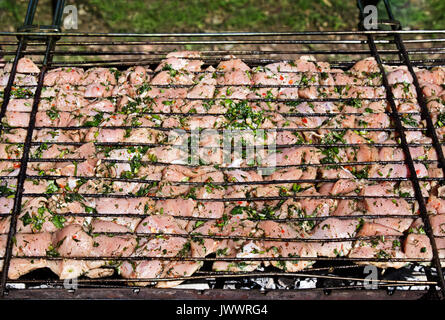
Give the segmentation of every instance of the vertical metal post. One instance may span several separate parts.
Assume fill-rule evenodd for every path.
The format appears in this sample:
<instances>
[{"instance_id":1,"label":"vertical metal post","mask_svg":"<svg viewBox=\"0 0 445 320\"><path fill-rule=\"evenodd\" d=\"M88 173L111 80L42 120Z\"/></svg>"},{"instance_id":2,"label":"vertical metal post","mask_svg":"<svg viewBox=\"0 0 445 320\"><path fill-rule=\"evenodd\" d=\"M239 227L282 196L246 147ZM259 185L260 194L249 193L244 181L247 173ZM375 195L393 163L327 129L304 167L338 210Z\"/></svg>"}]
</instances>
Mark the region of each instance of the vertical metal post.
<instances>
[{"instance_id":1,"label":"vertical metal post","mask_svg":"<svg viewBox=\"0 0 445 320\"><path fill-rule=\"evenodd\" d=\"M23 194L23 189L26 176L27 164L29 159L29 155L34 127L43 84L45 74L52 59L53 53L57 39L53 36L48 36L45 41L46 43L46 48L42 65L39 76L38 83L33 100L32 110L30 115L30 119L24 144L23 154L21 160L20 169L18 177L16 193L15 195L7 241L5 254L3 262L3 268L1 277L0 296L4 296L6 292L6 286L8 279L8 275L13 248L13 241L16 231L17 220L21 210L21 205ZM61 17L63 12L64 0L59 0L56 12L56 16L53 17L53 22L60 23L54 26L60 29ZM35 8L28 11L32 17L35 12ZM37 1L31 1L36 4L37 4ZM24 41L26 41L26 36L24 36Z\"/></svg>"},{"instance_id":2,"label":"vertical metal post","mask_svg":"<svg viewBox=\"0 0 445 320\"><path fill-rule=\"evenodd\" d=\"M18 60L23 57L23 51L26 50L26 44L27 40L25 36L20 36L15 55L8 81L7 85L5 88L4 92L2 105L0 111L0 131L3 129L2 120L6 112L7 105L9 104L11 93L12 88L15 78L17 70ZM39 0L30 0L28 4L27 11L24 22L24 27L32 25L36 10L37 5Z\"/></svg>"},{"instance_id":3,"label":"vertical metal post","mask_svg":"<svg viewBox=\"0 0 445 320\"><path fill-rule=\"evenodd\" d=\"M419 207L420 215L424 224L424 230L430 241L433 251L433 257L432 261L437 270L437 274L438 278L437 283L440 288L440 295L437 297L444 300L445 296L445 281L441 267L441 263L435 239L429 219L424 198L421 189L420 185L406 138L404 128L399 114L395 102L391 87L389 84L383 64L372 34L367 35L368 40L368 44L382 74L382 81L386 91L387 99L390 105L392 113L391 115L395 124L405 156L406 162L410 172L410 177ZM361 18L359 26L362 28L363 14L363 7L361 1L358 0L358 5L360 9L360 14ZM390 9L388 14L390 18L394 17ZM404 58L404 54L399 49L399 55ZM389 6L386 0L385 0L385 4L388 10Z\"/></svg>"}]
</instances>

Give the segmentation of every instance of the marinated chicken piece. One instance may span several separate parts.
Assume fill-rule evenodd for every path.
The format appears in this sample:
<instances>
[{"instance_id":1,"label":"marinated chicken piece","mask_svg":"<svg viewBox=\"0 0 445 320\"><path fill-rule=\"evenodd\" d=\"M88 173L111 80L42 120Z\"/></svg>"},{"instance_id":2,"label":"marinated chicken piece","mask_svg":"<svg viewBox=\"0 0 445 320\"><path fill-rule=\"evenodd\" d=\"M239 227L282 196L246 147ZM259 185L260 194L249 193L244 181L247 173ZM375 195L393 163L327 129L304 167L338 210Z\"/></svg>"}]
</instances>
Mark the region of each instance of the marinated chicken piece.
<instances>
[{"instance_id":1,"label":"marinated chicken piece","mask_svg":"<svg viewBox=\"0 0 445 320\"><path fill-rule=\"evenodd\" d=\"M1 219L0 220L0 234L7 234L9 231L10 225L10 221L11 221L10 217L6 217ZM9 213L7 212L6 212L4 213Z\"/></svg>"},{"instance_id":2,"label":"marinated chicken piece","mask_svg":"<svg viewBox=\"0 0 445 320\"><path fill-rule=\"evenodd\" d=\"M22 58L20 58L17 65L17 72L20 73L38 73L41 71L40 70L31 59L24 57Z\"/></svg>"},{"instance_id":3,"label":"marinated chicken piece","mask_svg":"<svg viewBox=\"0 0 445 320\"><path fill-rule=\"evenodd\" d=\"M52 214L47 206L47 200L42 197L35 197L37 198L26 199L22 204L22 211L18 218L17 225L17 232L25 233L38 232L54 232L58 230L58 227L63 227L66 218Z\"/></svg>"},{"instance_id":4,"label":"marinated chicken piece","mask_svg":"<svg viewBox=\"0 0 445 320\"><path fill-rule=\"evenodd\" d=\"M197 237L191 240L191 253L193 257L204 257L215 252L219 246L221 242L221 240L213 238L201 238ZM212 220L204 221L196 220L198 221L190 221L187 227L187 231L197 236L203 235L206 236L217 235L220 231L219 223Z\"/></svg>"},{"instance_id":5,"label":"marinated chicken piece","mask_svg":"<svg viewBox=\"0 0 445 320\"><path fill-rule=\"evenodd\" d=\"M96 199L96 203L95 208L98 213L102 213L108 215L116 213L135 214L140 214L144 213L145 208L154 208L154 201L149 198L137 197L139 198L130 198L126 199L122 198L116 198L112 201L108 198L100 198Z\"/></svg>"},{"instance_id":6,"label":"marinated chicken piece","mask_svg":"<svg viewBox=\"0 0 445 320\"><path fill-rule=\"evenodd\" d=\"M183 73L179 71L172 72L170 71L161 71L151 80L151 84L154 85L166 85L170 84L179 85L190 85L194 84L193 77L193 76L187 73Z\"/></svg>"},{"instance_id":7,"label":"marinated chicken piece","mask_svg":"<svg viewBox=\"0 0 445 320\"><path fill-rule=\"evenodd\" d=\"M54 246L59 254L64 257L81 257L90 256L93 250L94 246L94 239L83 230L82 226L73 224L62 229L54 234L53 240Z\"/></svg>"},{"instance_id":8,"label":"marinated chicken piece","mask_svg":"<svg viewBox=\"0 0 445 320\"><path fill-rule=\"evenodd\" d=\"M418 234L410 233L405 240L404 245L404 251L408 259L409 258L415 258L431 260L433 258L433 254L431 245L428 236L422 234Z\"/></svg>"},{"instance_id":9,"label":"marinated chicken piece","mask_svg":"<svg viewBox=\"0 0 445 320\"><path fill-rule=\"evenodd\" d=\"M246 254L246 251L242 248L250 242L247 240L238 239L235 237L254 237L257 233L254 222L247 220L242 220L240 217L236 216L229 219L225 216L222 220L217 220L217 225L220 229L221 235L230 236L233 238L229 239L223 239L220 243L217 250L217 256L230 257L234 257L234 258L242 256ZM232 271L234 272L254 270L262 263L258 261L251 261L243 263L222 261L217 261L213 263L212 269L216 271ZM257 256L260 256L257 254L253 253Z\"/></svg>"},{"instance_id":10,"label":"marinated chicken piece","mask_svg":"<svg viewBox=\"0 0 445 320\"><path fill-rule=\"evenodd\" d=\"M350 220L334 218L328 218L316 226L310 236L312 239L345 239L354 237L360 222L356 219ZM326 242L320 242L312 243L312 247L318 256L336 257L337 256L347 256L352 247L352 241L331 241L327 240Z\"/></svg>"},{"instance_id":11,"label":"marinated chicken piece","mask_svg":"<svg viewBox=\"0 0 445 320\"><path fill-rule=\"evenodd\" d=\"M20 233L16 234L15 239L13 250L13 255L18 256L46 256L46 252L50 247L52 243L52 233L43 232L45 233L32 234L24 233Z\"/></svg>"},{"instance_id":12,"label":"marinated chicken piece","mask_svg":"<svg viewBox=\"0 0 445 320\"><path fill-rule=\"evenodd\" d=\"M60 261L47 261L46 266L52 270L60 279L73 279L77 278L81 276L85 276L89 278L99 278L111 276L114 272L114 270L110 268L101 268L107 265L107 261L94 260L81 260L63 259Z\"/></svg>"},{"instance_id":13,"label":"marinated chicken piece","mask_svg":"<svg viewBox=\"0 0 445 320\"><path fill-rule=\"evenodd\" d=\"M169 236L158 236L156 237L145 237L139 240L139 244L137 250L131 255L137 257L165 257L186 256L190 250L190 244L185 237ZM124 278L154 278L159 277L164 270L168 271L171 262L160 260L134 261L126 261L120 266L119 271ZM182 229L175 219L169 215L154 215L146 218L141 222L135 231L138 233L161 233L185 235L186 231ZM144 285L139 283L139 285Z\"/></svg>"},{"instance_id":14,"label":"marinated chicken piece","mask_svg":"<svg viewBox=\"0 0 445 320\"><path fill-rule=\"evenodd\" d=\"M430 216L430 221L434 236L444 236L445 234L445 214L440 214L436 215Z\"/></svg>"},{"instance_id":15,"label":"marinated chicken piece","mask_svg":"<svg viewBox=\"0 0 445 320\"><path fill-rule=\"evenodd\" d=\"M158 72L164 70L173 72L182 70L188 72L197 72L201 71L201 67L204 63L203 61L197 60L192 57L186 57L191 59L185 59L185 57L173 57L173 56L161 61L161 62L154 72Z\"/></svg>"},{"instance_id":16,"label":"marinated chicken piece","mask_svg":"<svg viewBox=\"0 0 445 320\"><path fill-rule=\"evenodd\" d=\"M404 215L413 215L412 209L408 202L403 199L377 198L366 198L364 201L365 207L367 211L370 215L382 215L386 216L397 215L403 216ZM396 218L386 217L384 218L379 218L372 220L375 222L399 231L402 232L406 231L412 223L412 220L408 218Z\"/></svg>"},{"instance_id":17,"label":"marinated chicken piece","mask_svg":"<svg viewBox=\"0 0 445 320\"><path fill-rule=\"evenodd\" d=\"M282 257L286 258L289 257L316 257L317 253L314 248L312 242L296 241L288 241L284 242L276 241L264 241L264 249L268 254L265 256ZM287 239L304 238L305 234L298 232L287 224L270 221L259 222L258 228L264 231L265 236L269 238L280 238ZM274 266L289 272L295 272L300 271L308 267L313 263L312 261L300 260L299 259L294 261L271 261L270 263Z\"/></svg>"},{"instance_id":18,"label":"marinated chicken piece","mask_svg":"<svg viewBox=\"0 0 445 320\"><path fill-rule=\"evenodd\" d=\"M437 214L442 215L440 214L445 214L445 199L440 198L433 196L431 196L428 200L426 207L428 212L433 214Z\"/></svg>"},{"instance_id":19,"label":"marinated chicken piece","mask_svg":"<svg viewBox=\"0 0 445 320\"><path fill-rule=\"evenodd\" d=\"M160 275L161 278L177 278L181 277L183 278L191 275L200 269L203 264L203 261L186 261L184 262L173 262L164 267L164 271ZM156 285L156 287L161 288L170 288L180 284L185 280L181 280L177 281L159 281Z\"/></svg>"},{"instance_id":20,"label":"marinated chicken piece","mask_svg":"<svg viewBox=\"0 0 445 320\"><path fill-rule=\"evenodd\" d=\"M359 61L352 66L351 71L357 73L357 77L358 76L364 77L363 73L375 73L380 71L379 67L376 61L373 57L371 57Z\"/></svg>"},{"instance_id":21,"label":"marinated chicken piece","mask_svg":"<svg viewBox=\"0 0 445 320\"><path fill-rule=\"evenodd\" d=\"M119 268L119 274L123 277L129 279L153 279L159 276L163 269L162 261L158 260L145 260L147 261L129 262L125 261ZM151 282L142 282L138 281L133 284L140 286L147 285L151 284Z\"/></svg>"},{"instance_id":22,"label":"marinated chicken piece","mask_svg":"<svg viewBox=\"0 0 445 320\"><path fill-rule=\"evenodd\" d=\"M170 199L166 200L160 200L156 202L155 209L158 212L162 214L166 214L174 216L180 216L189 217L193 215L195 205L195 201L191 199Z\"/></svg>"},{"instance_id":23,"label":"marinated chicken piece","mask_svg":"<svg viewBox=\"0 0 445 320\"><path fill-rule=\"evenodd\" d=\"M156 160L157 162L173 164L187 164L187 153L181 150L180 148L172 146L163 146L161 147L157 147L151 148L148 152L143 158L149 160Z\"/></svg>"},{"instance_id":24,"label":"marinated chicken piece","mask_svg":"<svg viewBox=\"0 0 445 320\"><path fill-rule=\"evenodd\" d=\"M355 243L349 255L350 258L367 259L380 259L384 260L393 259L405 259L407 258L406 254L402 251L400 239L398 238L381 237L374 240L360 240ZM407 262L391 261L368 261L364 262L360 261L355 261L356 264L374 265L381 268L401 268L407 264Z\"/></svg>"},{"instance_id":25,"label":"marinated chicken piece","mask_svg":"<svg viewBox=\"0 0 445 320\"><path fill-rule=\"evenodd\" d=\"M369 178L377 178L381 177L385 178L406 178L410 176L410 173L407 165L401 164L392 164L390 165L374 165L370 168L369 173ZM428 176L428 172L424 164L418 163L414 163L414 167L416 171L416 175L420 178Z\"/></svg>"},{"instance_id":26,"label":"marinated chicken piece","mask_svg":"<svg viewBox=\"0 0 445 320\"><path fill-rule=\"evenodd\" d=\"M195 86L187 93L187 98L211 98L214 96L215 90L215 86L213 85L203 84L199 84Z\"/></svg>"},{"instance_id":27,"label":"marinated chicken piece","mask_svg":"<svg viewBox=\"0 0 445 320\"><path fill-rule=\"evenodd\" d=\"M14 258L12 260L11 258L8 274L9 279L17 279L26 274L32 271L39 269L44 268L48 266L49 261L42 259L30 259ZM3 266L3 262L4 261L0 262L0 266Z\"/></svg>"},{"instance_id":28,"label":"marinated chicken piece","mask_svg":"<svg viewBox=\"0 0 445 320\"><path fill-rule=\"evenodd\" d=\"M71 67L67 68L57 68L49 71L45 74L44 83L43 81L44 86L48 86L63 85L67 84L74 85L80 84L82 78L84 73L82 68L76 68Z\"/></svg>"},{"instance_id":29,"label":"marinated chicken piece","mask_svg":"<svg viewBox=\"0 0 445 320\"><path fill-rule=\"evenodd\" d=\"M308 164L313 163L319 163L319 152L315 148L307 147L296 147L294 148L287 148L282 150L278 153L273 154L268 156L267 158L262 161L263 165L272 166L276 165L279 166L292 165L296 165L304 163Z\"/></svg>"},{"instance_id":30,"label":"marinated chicken piece","mask_svg":"<svg viewBox=\"0 0 445 320\"><path fill-rule=\"evenodd\" d=\"M339 194L346 194L356 190L357 186L358 186L357 182L353 180L341 179L334 183L331 190L330 189L330 194L336 195Z\"/></svg>"},{"instance_id":31,"label":"marinated chicken piece","mask_svg":"<svg viewBox=\"0 0 445 320\"><path fill-rule=\"evenodd\" d=\"M41 100L39 106L39 111L46 111L50 110L56 115L58 110L59 111L74 112L79 109L85 107L91 103L83 96L83 92L73 90L69 88L62 88L56 91L53 96L47 97Z\"/></svg>"},{"instance_id":32,"label":"marinated chicken piece","mask_svg":"<svg viewBox=\"0 0 445 320\"><path fill-rule=\"evenodd\" d=\"M119 78L118 81L119 83L124 82L124 83L128 80L131 85L139 85L137 86L143 85L150 80L150 76L147 72L150 70L141 66L137 66L135 67L130 67L127 71L125 75L127 79L123 79Z\"/></svg>"},{"instance_id":33,"label":"marinated chicken piece","mask_svg":"<svg viewBox=\"0 0 445 320\"><path fill-rule=\"evenodd\" d=\"M61 256L69 258L70 257L111 257L130 256L136 248L137 242L135 236L118 236L110 237L107 235L100 235L93 237L86 233L80 225L72 224L54 233L53 240L53 246Z\"/></svg>"},{"instance_id":34,"label":"marinated chicken piece","mask_svg":"<svg viewBox=\"0 0 445 320\"><path fill-rule=\"evenodd\" d=\"M108 85L116 85L117 83L116 79L114 75L110 69L97 67L98 68L92 68L85 71L79 83L77 84L81 85L86 86L93 84L98 84L102 83Z\"/></svg>"},{"instance_id":35,"label":"marinated chicken piece","mask_svg":"<svg viewBox=\"0 0 445 320\"><path fill-rule=\"evenodd\" d=\"M33 99L11 99L8 104L7 109L8 111L23 112L31 112L32 109Z\"/></svg>"},{"instance_id":36,"label":"marinated chicken piece","mask_svg":"<svg viewBox=\"0 0 445 320\"><path fill-rule=\"evenodd\" d=\"M399 236L399 237L403 235L402 233L396 230L390 228L378 223L369 222L365 222L357 234L357 236L369 237L374 236Z\"/></svg>"},{"instance_id":37,"label":"marinated chicken piece","mask_svg":"<svg viewBox=\"0 0 445 320\"><path fill-rule=\"evenodd\" d=\"M397 83L411 83L413 82L413 78L409 71L408 72L407 68L399 67L401 68L396 68L390 71L387 75L388 82L391 86Z\"/></svg>"},{"instance_id":38,"label":"marinated chicken piece","mask_svg":"<svg viewBox=\"0 0 445 320\"><path fill-rule=\"evenodd\" d=\"M47 256L47 250L51 248L52 237L51 233L40 233L38 234L16 234L15 238L16 240L13 247L13 255L23 257L30 256L28 257ZM15 258L11 259L8 273L8 277L12 279L16 279L25 274L37 269L43 268L47 266L47 261L43 259L32 259ZM4 257L4 250L6 246L7 235L0 235L0 256Z\"/></svg>"}]
</instances>

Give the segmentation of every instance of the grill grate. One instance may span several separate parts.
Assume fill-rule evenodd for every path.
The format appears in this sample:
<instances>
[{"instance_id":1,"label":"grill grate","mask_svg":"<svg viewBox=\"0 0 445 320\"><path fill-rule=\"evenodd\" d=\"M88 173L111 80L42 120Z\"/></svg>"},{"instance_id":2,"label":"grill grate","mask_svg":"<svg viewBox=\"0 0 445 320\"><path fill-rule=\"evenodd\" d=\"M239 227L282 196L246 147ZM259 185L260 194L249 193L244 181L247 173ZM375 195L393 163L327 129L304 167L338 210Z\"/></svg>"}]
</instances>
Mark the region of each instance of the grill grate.
<instances>
[{"instance_id":1,"label":"grill grate","mask_svg":"<svg viewBox=\"0 0 445 320\"><path fill-rule=\"evenodd\" d=\"M6 160L21 163L18 177L2 176L1 180L16 180L16 189L12 214L0 214L0 217L11 217L6 250L3 266L0 294L5 297L12 296L34 295L34 290L24 294L11 289L14 285L25 284L28 289L42 284L60 288L65 281L53 279L45 274L40 278L36 272L19 279L9 279L7 275L11 258L58 260L58 257L30 257L14 256L12 250L18 217L21 211L23 197L40 197L42 193L24 193L24 186L27 179L42 180L52 180L69 177L57 175L32 175L27 172L29 163L40 162L65 162L86 160L79 158L73 159L33 158L32 147L39 146L47 142L33 140L34 131L43 129L86 130L90 127L48 127L36 126L36 116L41 98L44 76L48 70L62 66L91 67L120 67L135 65L158 64L169 50L163 48L198 48L204 55L199 58L209 66L226 59L226 55L234 54L250 65L261 65L277 62L304 54L327 56L333 67L348 68L354 64L354 60L372 55L378 62L387 97L358 100L388 101L392 110L387 113L395 124L395 128L348 128L348 130L373 131L396 133L401 143L332 144L312 143L303 145L316 148L337 147L342 148L366 145L403 149L406 161L385 161L309 164L282 166L277 168L300 167L326 167L330 165L342 165L357 166L379 164L407 164L410 174L409 178L367 178L363 181L411 181L415 196L402 197L406 200L419 206L419 215L364 215L336 217L340 219L390 218L411 219L421 217L433 248L433 267L421 267L421 274L426 276L426 280L388 279L383 276L375 282L379 288L387 291L392 288L429 287L436 297L443 298L445 286L440 257L430 224L421 187L423 181L444 181L440 178L418 178L414 163L437 164L445 172L445 160L441 143L437 135L413 67L428 67L445 64L441 56L445 51L443 47L423 48L406 48L405 45L432 44L441 44L445 39L440 38L445 31L402 31L388 8L391 30L331 32L173 34L96 34L45 32L28 32L0 33L7 40L1 40L0 45L7 48L0 53L14 56L10 78L4 90L0 119L5 117L17 70L18 59L26 55L42 58L37 86L27 86L34 90L32 108L28 127L19 127L27 130L21 158ZM267 268L260 272L223 272L209 271L204 267L193 275L182 278L130 279L107 278L101 279L77 279L81 293L83 288L108 288L117 296L127 292L129 282L136 284L135 289L161 296L163 290L140 287L138 283L186 280L191 283L208 283L211 289L209 295L233 283L239 287L243 282L263 278L272 278L277 284L279 279L316 279L321 286L309 290L328 292L362 288L365 280L363 267L352 263L357 262L400 262L427 263L431 260L402 258L300 257L231 258L211 257L194 258L186 257L131 257L135 261L141 260L198 261L208 262L219 261L316 261L315 267L297 273L279 272ZM383 65L406 65L413 77L421 112L408 114L421 116L426 122L426 128L405 128L401 120L404 113L398 111L396 103L410 100L394 97L384 69ZM371 196L360 196L281 195L276 197L265 197L210 199L195 199L199 200L224 202L241 201L245 202L296 199L353 199L376 198ZM326 239L284 238L265 238L234 236L220 236L169 234L163 236L193 238L234 239L289 242L326 242ZM225 186L336 182L337 179L270 180L266 181L212 183ZM432 146L438 154L438 160L417 160L412 158L409 147ZM317 99L278 99L258 98L245 100L255 102L311 102L316 101L347 102L352 99L335 98ZM406 132L420 131L432 138L432 143L407 143ZM147 184L160 182L156 180L75 176L75 178L128 182ZM135 195L114 193L110 194L79 194L86 198L129 198ZM279 222L295 222L322 221L330 217L306 217L302 218L268 219ZM337 113L280 113L284 115L298 117L335 117ZM157 147L165 144L105 143L95 142L96 146L138 146ZM121 261L130 259L122 257L81 257L72 260L102 260ZM70 213L64 215L78 217L110 217L107 213ZM331 242L371 240L379 237L330 238ZM224 171L269 169L267 167L254 166L246 167L219 168ZM25 25L31 25L36 5L35 1L31 1ZM112 213L113 217L145 217L149 214L131 213ZM53 25L59 25L63 1L59 1ZM304 132L314 128L280 128L276 131ZM195 117L205 115L223 115L204 113L174 113L179 116ZM137 51L117 50L112 46L134 45ZM201 182L177 182L172 185L203 186ZM160 88L187 88L187 85L151 85ZM84 143L61 142L47 143L65 146L77 146ZM417 56L435 54L433 59L409 59L413 55ZM181 217L176 219L206 221L214 218ZM158 200L175 198L148 195L143 197ZM167 166L167 162L142 162L156 166ZM156 233L135 234L139 237L150 237L162 234ZM247 48L256 45L273 47L265 50ZM268 86L252 86L259 88L290 87L294 88L299 86ZM169 132L169 128L137 127ZM110 163L127 163L130 161L103 159ZM426 39L403 39L404 36L420 36ZM331 45L342 46L339 50L325 50ZM166 115L159 112L145 112L146 115ZM127 129L133 126L110 127L102 128ZM282 148L296 146L287 144L276 146ZM387 196L378 198L402 198L401 196ZM18 41L9 40L11 36L18 36ZM237 296L232 291L228 291L231 298ZM351 60L345 61L345 55L351 55ZM209 100L201 97L187 100ZM148 51L138 47L151 46ZM328 128L333 131L345 130L338 128ZM38 36L43 41L35 41ZM125 233L105 233L119 235ZM298 289L305 292L310 289ZM1 130L6 128L1 124ZM168 289L174 292L178 289Z\"/></svg>"}]
</instances>

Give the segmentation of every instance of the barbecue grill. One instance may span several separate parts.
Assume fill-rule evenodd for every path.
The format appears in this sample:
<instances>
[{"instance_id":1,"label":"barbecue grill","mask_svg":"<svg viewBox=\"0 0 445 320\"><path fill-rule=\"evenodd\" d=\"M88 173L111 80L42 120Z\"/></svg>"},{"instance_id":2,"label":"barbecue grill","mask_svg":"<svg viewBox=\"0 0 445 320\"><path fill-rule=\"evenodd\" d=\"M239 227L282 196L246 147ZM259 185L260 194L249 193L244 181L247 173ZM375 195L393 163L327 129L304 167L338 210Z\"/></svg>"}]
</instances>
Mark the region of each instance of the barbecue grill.
<instances>
[{"instance_id":1,"label":"barbecue grill","mask_svg":"<svg viewBox=\"0 0 445 320\"><path fill-rule=\"evenodd\" d=\"M40 27L32 25L38 2L30 0L23 28L15 32L1 32L1 55L13 61L11 75L4 91L0 119L4 118L11 95L19 59L25 55L38 62L41 71L38 77L38 85L34 86L32 110L17 177L3 176L2 180L13 180L16 185L12 212L0 217L11 217L6 251L1 276L0 299L36 298L41 299L61 298L80 299L90 298L171 299L380 299L444 299L445 283L438 251L426 209L426 200L422 194L421 185L423 181L442 181L442 178L419 178L414 167L415 163L436 164L445 172L445 159L439 139L413 68L428 68L445 65L444 54L445 30L404 30L393 14L388 1L384 0L386 20L380 19L377 30L366 30L363 25L365 1L358 1L360 16L359 31L289 32L184 33L180 34L94 33L61 32L61 26L64 1L56 1L52 26ZM37 159L32 157L30 149L43 143L31 141L34 130L44 128L35 126L36 115L41 97L44 76L48 70L64 66L88 68L101 66L122 69L135 65L158 65L168 52L180 49L199 50L206 65L215 65L230 55L234 55L255 66L296 58L302 55L311 55L325 59L334 67L345 69L351 67L355 61L368 56L374 57L379 65L383 83L391 109L388 113L396 128L374 129L359 128L359 130L396 132L400 140L394 145L373 145L401 148L406 156L405 161L354 162L346 165L360 165L397 163L408 165L410 178L369 178L370 181L411 181L415 195L403 198L408 201L418 203L420 215L404 216L399 218L422 218L433 249L433 260L420 259L394 258L306 257L226 258L209 256L204 258L174 257L155 257L160 260L201 260L205 265L193 275L182 278L122 279L117 276L98 279L78 278L72 287L67 288L66 281L59 280L48 271L38 270L15 280L7 278L11 259L20 257L14 256L12 250L18 217L21 211L23 197L38 197L42 194L25 194L23 188L26 179L55 179L55 176L31 176L27 174L28 164L33 162L70 161L66 159ZM426 127L406 128L401 121L402 113L397 110L396 103L384 69L384 65L405 65L413 77L422 119L426 121ZM297 273L292 273L266 268L252 272L213 271L206 265L216 261L250 261L290 261L309 260L317 262L312 267ZM407 131L421 131L433 140L431 145L437 152L438 160L413 160L408 147L423 145L408 143L406 137ZM373 289L364 286L369 280L364 266L355 262L412 262L409 266L399 269L378 269L378 279L372 280ZM263 197L232 199L242 201L280 200L294 198L361 199L366 196L291 196L285 195L277 197ZM186 280L176 288L164 289L142 286L143 282ZM329 182L325 179L251 182L255 184ZM272 219L278 221L321 221L327 217L306 217L287 219ZM305 101L305 99L271 99L267 97L249 100L269 102L286 102ZM128 260L128 258L104 257L84 257L80 260ZM335 114L297 113L293 117L335 116ZM94 217L106 217L106 214L90 213L76 214L71 216ZM136 179L116 178L101 178L129 182L148 182ZM281 241L327 241L322 239L277 239ZM342 99L311 99L311 101L346 101ZM226 239L235 237L196 235L203 238L210 237ZM128 195L107 194L110 200ZM331 240L333 241L360 240L364 237ZM222 185L250 184L245 182L229 182ZM180 182L187 185L203 185L198 182ZM27 257L57 260L61 257ZM343 147L361 146L359 144L338 144ZM133 257L134 261L152 259L145 257ZM182 87L177 85L159 85L163 88ZM361 215L353 218L378 218L368 215ZM292 130L303 132L314 129L297 128ZM322 148L327 146L320 144L307 144ZM131 217L133 214L118 214L122 217ZM182 218L201 221L205 218ZM227 201L227 199L213 199L209 201ZM76 145L76 143L59 143L67 145ZM87 197L98 197L90 193ZM317 164L324 167L330 164ZM257 86L270 88L274 86ZM111 143L101 145L117 145Z\"/></svg>"}]
</instances>

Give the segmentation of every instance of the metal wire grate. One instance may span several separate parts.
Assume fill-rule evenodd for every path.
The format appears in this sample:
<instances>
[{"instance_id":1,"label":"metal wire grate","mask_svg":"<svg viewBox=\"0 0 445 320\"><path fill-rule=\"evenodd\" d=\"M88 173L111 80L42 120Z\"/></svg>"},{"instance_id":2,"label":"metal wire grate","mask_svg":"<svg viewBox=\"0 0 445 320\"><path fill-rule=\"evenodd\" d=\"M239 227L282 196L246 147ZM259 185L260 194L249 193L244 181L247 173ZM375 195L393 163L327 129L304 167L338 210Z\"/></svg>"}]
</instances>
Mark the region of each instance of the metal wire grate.
<instances>
[{"instance_id":1,"label":"metal wire grate","mask_svg":"<svg viewBox=\"0 0 445 320\"><path fill-rule=\"evenodd\" d=\"M147 291L139 283L186 280L186 283L208 283L213 291L232 285L240 289L244 284L253 288L259 284L255 280L268 277L277 282L286 279L317 279L317 287L312 289L325 292L363 288L364 277L363 268L356 262L410 262L417 266L421 263L433 264L419 268L425 279L408 280L401 275L396 279L383 277L375 282L381 290L397 287L428 287L434 296L445 293L445 286L440 256L431 227L421 183L431 181L442 182L443 178L417 177L415 163L436 165L445 172L445 161L442 149L443 143L437 133L413 67L445 65L442 57L445 49L436 45L445 40L440 38L445 31L401 31L388 8L390 30L329 32L246 33L186 34L92 34L49 32L31 32L0 33L6 39L0 41L2 55L14 57L9 80L4 90L0 119L4 119L12 92L19 58L26 56L40 57L40 72L37 85L23 87L31 89L33 102L28 127L16 127L11 129L27 129L20 158L1 160L20 163L18 176L1 176L2 180L16 182L12 213L1 213L0 217L11 218L3 264L1 295L23 295L10 288L15 284L25 284L28 289L42 284L60 287L64 282L49 276L26 276L19 279L8 279L8 272L11 259L33 259L60 260L60 257L12 255L17 223L25 198L41 197L43 193L24 193L26 180L49 181L69 177L61 175L37 175L27 173L31 163L82 161L86 158L33 158L33 148L48 144L67 146L79 146L86 142L54 142L36 141L33 136L36 131L48 129L72 131L90 129L90 127L75 126L71 127L36 126L36 117L42 97L43 81L47 71L61 66L82 67L117 67L123 70L126 66L159 64L168 52L178 49L195 49L200 51L206 67L228 59L227 55L235 55L251 66L258 66L297 58L302 55L313 55L329 61L332 67L347 69L358 60L368 56L374 57L378 63L386 97L367 99L369 101L388 101L391 109L385 112L391 119L392 125L387 128L347 128L351 130L393 133L400 140L396 143L370 143L346 144L305 143L304 146L320 148L335 147L341 148L362 146L387 147L404 150L405 161L340 162L278 166L278 168L321 168L337 165L359 166L379 164L406 164L409 169L409 178L364 178L363 181L411 181L414 193L409 196L384 196L379 198L403 199L419 207L419 215L362 215L335 217L341 219L399 218L405 219L421 218L433 249L433 259L325 257L257 257L253 258L191 257L94 257L69 258L73 260L98 261L156 260L213 262L218 261L239 262L278 261L316 261L313 267L297 273L270 270L247 272L216 272L203 267L192 276L136 279L105 278L101 279L78 279L79 288L106 288L120 295L130 282L139 290ZM397 104L411 99L394 97L383 65L407 66L414 79L420 110L409 115L419 115L426 121L426 127L405 127L401 119L405 113L397 111ZM270 197L194 199L209 202L264 202L273 200L284 201L288 199L316 199L351 200L377 197L360 195L307 195L288 194ZM166 236L205 239L237 239L286 242L326 242L326 239L289 238L271 238L267 237L144 233L130 233L139 237ZM310 179L212 183L217 186L270 185L335 182L343 178L327 179ZM266 98L244 99L250 102L283 103L326 101L348 103L352 98L333 97L310 99L282 99ZM410 147L433 147L438 155L437 160L412 159ZM160 181L135 178L76 176L79 179L130 182L146 185ZM432 143L407 143L406 132L418 131L431 138ZM95 146L134 146L155 147L167 145L163 143L117 143L95 142ZM128 198L141 196L124 193L100 194L79 194L85 198ZM335 117L338 113L314 113L282 112L286 116L307 118L314 117ZM305 222L326 220L328 217L267 218L279 222ZM111 213L71 213L64 215L76 217L110 217ZM328 239L333 242L369 240L380 238L376 236ZM150 214L132 213L112 213L113 217L145 218ZM217 168L222 171L268 169L260 166ZM182 117L216 116L224 114L210 113L173 113ZM172 182L174 186L205 186L204 182L188 182ZM278 131L309 132L315 128L278 128ZM216 218L174 216L178 219L204 221ZM188 85L150 85L161 88L188 88ZM434 54L434 59L410 59L410 56ZM154 161L142 161L146 164L165 167L170 163ZM105 129L130 129L135 127L131 126L98 126ZM63 6L62 1L52 25L60 25L60 11ZM137 126L161 132L170 132L169 128ZM146 199L161 200L176 198L144 195ZM129 163L130 160L102 159L109 163ZM25 24L31 26L33 13L31 8ZM288 148L302 144L283 144L276 148ZM184 100L208 101L217 99L189 98ZM161 112L143 112L147 115L166 115ZM421 49L408 47L419 43L425 44ZM346 129L323 127L334 132ZM275 88L269 85L258 85L257 88ZM123 235L128 233L108 233L103 234ZM295 88L299 85L277 86ZM0 130L10 130L2 124ZM17 36L18 40L11 40L11 36ZM123 50L115 46L126 46ZM183 164L190 167L198 166Z\"/></svg>"}]
</instances>

